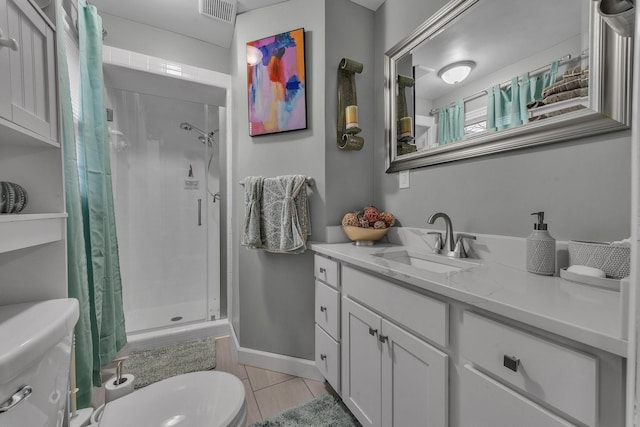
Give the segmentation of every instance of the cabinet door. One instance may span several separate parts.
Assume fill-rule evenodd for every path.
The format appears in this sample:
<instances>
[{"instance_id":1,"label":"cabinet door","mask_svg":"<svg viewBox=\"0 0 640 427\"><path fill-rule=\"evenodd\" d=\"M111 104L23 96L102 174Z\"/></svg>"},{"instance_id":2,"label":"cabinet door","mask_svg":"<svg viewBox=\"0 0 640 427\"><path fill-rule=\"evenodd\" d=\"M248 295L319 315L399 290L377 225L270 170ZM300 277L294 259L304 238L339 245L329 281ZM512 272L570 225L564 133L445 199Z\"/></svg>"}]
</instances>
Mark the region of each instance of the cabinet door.
<instances>
[{"instance_id":1,"label":"cabinet door","mask_svg":"<svg viewBox=\"0 0 640 427\"><path fill-rule=\"evenodd\" d=\"M10 49L7 47L0 47L0 116L9 120L11 120L11 93L10 70ZM9 38L8 33L7 6L5 0L0 0L0 38Z\"/></svg>"},{"instance_id":2,"label":"cabinet door","mask_svg":"<svg viewBox=\"0 0 640 427\"><path fill-rule=\"evenodd\" d=\"M462 370L462 389L461 426L486 427L576 427L575 425L555 415L533 402L476 370L469 365L465 365Z\"/></svg>"},{"instance_id":3,"label":"cabinet door","mask_svg":"<svg viewBox=\"0 0 640 427\"><path fill-rule=\"evenodd\" d=\"M404 427L422 426L433 427L447 427L448 417L448 356L418 338L383 319L380 339L383 343L382 368L382 422L383 426Z\"/></svg>"},{"instance_id":4,"label":"cabinet door","mask_svg":"<svg viewBox=\"0 0 640 427\"><path fill-rule=\"evenodd\" d=\"M32 131L51 139L57 140L56 78L55 65L54 33L45 21L27 0L6 0L8 19L8 36L15 39L19 47L17 51L10 51L11 109L12 121L17 124Z\"/></svg>"},{"instance_id":5,"label":"cabinet door","mask_svg":"<svg viewBox=\"0 0 640 427\"><path fill-rule=\"evenodd\" d=\"M342 399L363 426L381 426L381 344L378 340L378 336L381 326L381 318L372 312L347 298L343 297L342 304Z\"/></svg>"}]
</instances>

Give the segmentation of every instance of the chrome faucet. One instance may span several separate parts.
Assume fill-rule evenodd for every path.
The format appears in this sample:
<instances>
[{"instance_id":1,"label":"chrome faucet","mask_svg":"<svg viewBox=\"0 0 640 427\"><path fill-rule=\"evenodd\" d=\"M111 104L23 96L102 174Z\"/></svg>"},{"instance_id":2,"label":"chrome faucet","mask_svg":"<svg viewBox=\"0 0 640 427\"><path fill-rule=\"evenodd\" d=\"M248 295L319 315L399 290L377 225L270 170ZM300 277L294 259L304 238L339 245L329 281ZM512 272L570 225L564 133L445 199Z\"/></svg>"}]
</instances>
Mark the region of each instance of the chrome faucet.
<instances>
[{"instance_id":1,"label":"chrome faucet","mask_svg":"<svg viewBox=\"0 0 640 427\"><path fill-rule=\"evenodd\" d=\"M436 249L442 250L446 248L449 253L454 253L454 240L453 232L452 223L449 216L441 211L430 216L427 220L427 224L434 224L435 220L442 217L445 222L445 236L444 240L440 240L440 248L436 247Z\"/></svg>"},{"instance_id":2,"label":"chrome faucet","mask_svg":"<svg viewBox=\"0 0 640 427\"><path fill-rule=\"evenodd\" d=\"M440 253L444 250L444 255L456 258L467 258L468 256L464 247L463 239L477 240L475 236L464 233L458 233L457 238L454 239L453 229L451 219L447 214L439 212L432 215L427 219L427 224L433 224L438 218L442 218L445 222L445 238L443 240L440 232L430 232L427 234L433 234L437 235L434 249L434 253Z\"/></svg>"}]
</instances>

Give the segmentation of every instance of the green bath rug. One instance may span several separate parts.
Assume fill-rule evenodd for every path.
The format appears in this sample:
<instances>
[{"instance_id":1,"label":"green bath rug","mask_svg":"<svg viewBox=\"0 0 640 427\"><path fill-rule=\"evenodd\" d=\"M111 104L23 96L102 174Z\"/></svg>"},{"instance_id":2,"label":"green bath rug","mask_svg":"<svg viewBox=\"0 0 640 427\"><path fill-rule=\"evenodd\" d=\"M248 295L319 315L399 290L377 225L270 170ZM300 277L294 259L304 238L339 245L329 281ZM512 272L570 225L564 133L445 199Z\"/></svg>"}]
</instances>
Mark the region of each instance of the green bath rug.
<instances>
[{"instance_id":1,"label":"green bath rug","mask_svg":"<svg viewBox=\"0 0 640 427\"><path fill-rule=\"evenodd\" d=\"M358 427L362 426L349 411L339 398L332 395L326 395L311 400L297 407L288 410L280 414L257 423L253 424L249 427Z\"/></svg>"},{"instance_id":2,"label":"green bath rug","mask_svg":"<svg viewBox=\"0 0 640 427\"><path fill-rule=\"evenodd\" d=\"M140 388L169 377L187 373L214 369L216 365L215 344L215 338L206 338L201 340L186 342L163 347L135 352L131 352L128 358L124 363L124 373L135 375L134 388Z\"/></svg>"}]
</instances>

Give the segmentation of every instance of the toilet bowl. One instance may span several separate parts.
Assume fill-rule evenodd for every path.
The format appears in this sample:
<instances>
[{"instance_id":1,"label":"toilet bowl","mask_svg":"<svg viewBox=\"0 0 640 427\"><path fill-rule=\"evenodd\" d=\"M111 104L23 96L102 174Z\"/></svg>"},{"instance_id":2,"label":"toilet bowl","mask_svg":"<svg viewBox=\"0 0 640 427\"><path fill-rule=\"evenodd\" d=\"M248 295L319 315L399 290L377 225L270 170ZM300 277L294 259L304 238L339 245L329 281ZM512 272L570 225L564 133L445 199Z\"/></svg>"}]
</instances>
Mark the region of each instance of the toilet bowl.
<instances>
[{"instance_id":1,"label":"toilet bowl","mask_svg":"<svg viewBox=\"0 0 640 427\"><path fill-rule=\"evenodd\" d=\"M180 375L157 382L106 404L97 425L101 427L223 427L245 427L247 415L244 386L238 378L225 372L204 371Z\"/></svg>"}]
</instances>

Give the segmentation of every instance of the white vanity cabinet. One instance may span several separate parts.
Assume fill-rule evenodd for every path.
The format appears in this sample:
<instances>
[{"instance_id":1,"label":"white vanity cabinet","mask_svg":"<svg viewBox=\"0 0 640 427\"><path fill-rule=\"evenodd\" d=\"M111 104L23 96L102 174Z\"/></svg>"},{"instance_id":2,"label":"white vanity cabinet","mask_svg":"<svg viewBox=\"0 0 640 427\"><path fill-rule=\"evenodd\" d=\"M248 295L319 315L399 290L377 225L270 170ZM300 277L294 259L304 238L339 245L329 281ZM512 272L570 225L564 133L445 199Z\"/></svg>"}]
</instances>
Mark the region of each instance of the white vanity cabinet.
<instances>
[{"instance_id":1,"label":"white vanity cabinet","mask_svg":"<svg viewBox=\"0 0 640 427\"><path fill-rule=\"evenodd\" d=\"M345 403L364 426L427 426L444 427L448 425L448 356L405 328L411 326L432 341L446 343L447 311L445 303L397 286L376 277L343 265L341 279L342 289L342 398ZM405 308L416 303L426 306L427 310L411 314Z\"/></svg>"},{"instance_id":2,"label":"white vanity cabinet","mask_svg":"<svg viewBox=\"0 0 640 427\"><path fill-rule=\"evenodd\" d=\"M516 411L514 415L523 422L516 425L523 425L537 405L528 403L524 396L528 396L552 407L583 424L592 427L597 426L598 390L598 362L596 357L570 348L470 312L464 312L461 339L461 352L464 358L472 363L480 370L484 371L509 387L516 389L521 396L519 404L527 407L529 411ZM463 402L463 412L467 418L476 420L492 406L501 407L505 401L501 398L492 404L490 395L501 396L495 391L500 388L489 384L485 386L488 393L484 395L485 405L480 406L472 401L476 398L466 389L477 388L472 385L479 382L481 377L465 366L462 389L465 390ZM493 426L492 422L487 422L478 425Z\"/></svg>"},{"instance_id":3,"label":"white vanity cabinet","mask_svg":"<svg viewBox=\"0 0 640 427\"><path fill-rule=\"evenodd\" d=\"M316 366L335 391L340 393L340 298L339 263L331 259L315 255L314 261L315 279L315 360Z\"/></svg>"},{"instance_id":4,"label":"white vanity cabinet","mask_svg":"<svg viewBox=\"0 0 640 427\"><path fill-rule=\"evenodd\" d=\"M412 279L382 267L370 270L364 266L348 262L354 258L352 247L343 248L347 258L344 262L333 247L325 251L336 255L331 259L316 254L316 279L316 346L316 363L327 380L334 386L336 372L340 373L340 394L344 403L364 426L398 427L402 426L501 427L623 427L625 411L625 360L622 356L527 323L518 315L514 319L492 312L483 297L471 297L464 301L406 282ZM320 306L340 306L339 337L334 336L336 320L326 318ZM333 350L342 354L337 367L329 355ZM340 285L328 286L324 279ZM322 250L332 245L318 245ZM471 284L463 289L473 290Z\"/></svg>"},{"instance_id":5,"label":"white vanity cabinet","mask_svg":"<svg viewBox=\"0 0 640 427\"><path fill-rule=\"evenodd\" d=\"M0 27L3 33L2 38L15 40L17 46L15 50L8 47L0 47L0 74L3 80L0 84L0 116L28 132L33 132L45 140L57 145L58 135L57 94L55 56L55 32L50 23L28 0L0 0Z\"/></svg>"},{"instance_id":6,"label":"white vanity cabinet","mask_svg":"<svg viewBox=\"0 0 640 427\"><path fill-rule=\"evenodd\" d=\"M577 426L555 415L516 392L478 371L469 365L464 365L462 372L462 401L461 426L488 427L566 427Z\"/></svg>"}]
</instances>

